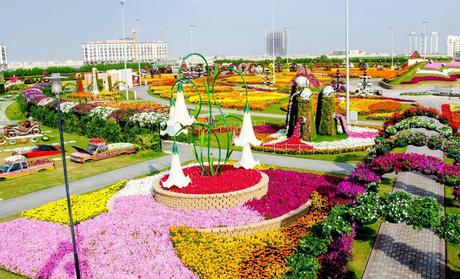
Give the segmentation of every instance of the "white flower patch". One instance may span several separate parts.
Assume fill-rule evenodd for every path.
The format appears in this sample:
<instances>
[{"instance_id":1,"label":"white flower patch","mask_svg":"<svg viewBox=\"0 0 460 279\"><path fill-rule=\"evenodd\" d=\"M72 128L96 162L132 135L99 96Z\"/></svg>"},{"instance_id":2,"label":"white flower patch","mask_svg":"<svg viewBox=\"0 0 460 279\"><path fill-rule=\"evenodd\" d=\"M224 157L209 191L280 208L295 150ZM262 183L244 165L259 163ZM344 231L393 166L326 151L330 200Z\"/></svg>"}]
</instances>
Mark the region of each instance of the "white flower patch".
<instances>
[{"instance_id":1,"label":"white flower patch","mask_svg":"<svg viewBox=\"0 0 460 279\"><path fill-rule=\"evenodd\" d=\"M313 146L313 148L318 150L337 149L353 148L360 147L370 147L370 146L374 145L374 139L372 138L350 138L352 137L342 140L327 142L328 141L320 142L310 142L302 141L302 143L312 146Z\"/></svg>"},{"instance_id":2,"label":"white flower patch","mask_svg":"<svg viewBox=\"0 0 460 279\"><path fill-rule=\"evenodd\" d=\"M69 113L77 104L76 102L65 102L60 104L60 108L61 112L65 113Z\"/></svg>"},{"instance_id":3,"label":"white flower patch","mask_svg":"<svg viewBox=\"0 0 460 279\"><path fill-rule=\"evenodd\" d=\"M130 143L125 143L121 142L119 143L112 143L107 145L108 150L111 151L121 150L133 148L134 146L134 144Z\"/></svg>"},{"instance_id":4,"label":"white flower patch","mask_svg":"<svg viewBox=\"0 0 460 279\"><path fill-rule=\"evenodd\" d=\"M149 112L140 112L142 113L137 113L132 116L129 120L129 121L134 122L138 122L141 127L145 127L152 126L158 123L162 122L166 120L167 116L161 113Z\"/></svg>"},{"instance_id":5,"label":"white flower patch","mask_svg":"<svg viewBox=\"0 0 460 279\"><path fill-rule=\"evenodd\" d=\"M48 105L49 104L54 101L54 98L50 97L43 99L39 101L37 105L40 106L44 107Z\"/></svg>"},{"instance_id":6,"label":"white flower patch","mask_svg":"<svg viewBox=\"0 0 460 279\"><path fill-rule=\"evenodd\" d=\"M287 140L286 131L286 129L282 129L271 135L269 137L275 138L274 139L263 144L265 145L276 144L284 141Z\"/></svg>"},{"instance_id":7,"label":"white flower patch","mask_svg":"<svg viewBox=\"0 0 460 279\"><path fill-rule=\"evenodd\" d=\"M89 114L91 116L98 116L104 119L107 119L113 112L117 110L117 109L110 107L106 107L98 106L91 110Z\"/></svg>"},{"instance_id":8,"label":"white flower patch","mask_svg":"<svg viewBox=\"0 0 460 279\"><path fill-rule=\"evenodd\" d=\"M370 128L355 126L348 126L349 131L353 132L357 132L361 133L366 132L374 133L378 133L378 131L379 130Z\"/></svg>"}]
</instances>

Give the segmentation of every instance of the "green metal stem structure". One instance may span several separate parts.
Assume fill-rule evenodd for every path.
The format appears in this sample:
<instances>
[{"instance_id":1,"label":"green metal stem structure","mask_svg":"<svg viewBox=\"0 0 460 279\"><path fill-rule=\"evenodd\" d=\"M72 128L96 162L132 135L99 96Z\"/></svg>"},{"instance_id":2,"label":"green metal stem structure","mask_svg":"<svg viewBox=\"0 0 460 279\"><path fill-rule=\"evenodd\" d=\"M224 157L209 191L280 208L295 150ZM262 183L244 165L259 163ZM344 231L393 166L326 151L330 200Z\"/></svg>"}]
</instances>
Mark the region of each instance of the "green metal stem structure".
<instances>
[{"instance_id":1,"label":"green metal stem structure","mask_svg":"<svg viewBox=\"0 0 460 279\"><path fill-rule=\"evenodd\" d=\"M191 84L196 91L199 97L199 102L196 107L194 115L196 120L202 111L203 100L198 87L194 81L190 78L183 76L182 68L187 59L193 56L197 56L204 61L205 65L206 74L204 82L204 87L206 94L209 119L207 123L196 121L191 125L192 128L199 127L205 130L207 134L200 134L198 139L192 136L193 151L196 161L199 163L202 170L202 175L206 175L210 176L218 174L222 171L222 167L227 164L232 152L231 145L232 140L227 121L228 118L232 118L241 119L237 117L229 114L224 114L216 98L214 89L217 80L223 72L228 71L237 74L242 80L245 91L245 108L249 107L247 84L242 73L234 68L228 67L220 70L216 67L212 70L212 74L208 62L204 56L198 53L191 53L184 57L179 66L179 76L171 88L171 104L174 104L173 88L177 86L178 90L182 90L183 84ZM214 130L215 126L221 121L226 129L226 141L225 156L222 161L222 146L218 136ZM216 140L218 150L217 163L215 166L211 151L211 140L213 136ZM213 105L220 114L220 119L214 119L213 110ZM182 127L174 136L174 144L176 144L176 136L189 127ZM207 153L207 157L205 160L203 152L206 148ZM197 144L199 140L200 153L198 155ZM212 76L212 81L210 80Z\"/></svg>"}]
</instances>

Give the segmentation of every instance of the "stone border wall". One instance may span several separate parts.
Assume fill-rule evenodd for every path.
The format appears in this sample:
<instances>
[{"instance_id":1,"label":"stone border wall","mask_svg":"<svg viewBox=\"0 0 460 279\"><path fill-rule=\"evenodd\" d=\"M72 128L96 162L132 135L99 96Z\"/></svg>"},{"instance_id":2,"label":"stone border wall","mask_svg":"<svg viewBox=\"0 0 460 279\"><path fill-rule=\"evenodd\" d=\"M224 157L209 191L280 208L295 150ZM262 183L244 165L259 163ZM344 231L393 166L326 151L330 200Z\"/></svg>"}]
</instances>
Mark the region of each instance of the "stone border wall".
<instances>
[{"instance_id":1,"label":"stone border wall","mask_svg":"<svg viewBox=\"0 0 460 279\"><path fill-rule=\"evenodd\" d=\"M232 192L215 194L190 194L178 193L163 189L160 185L161 176L153 182L154 195L157 202L161 203L169 207L175 208L204 210L235 207L253 199L259 199L267 194L269 178L265 173L260 172L261 176L261 180L256 184L248 188Z\"/></svg>"},{"instance_id":2,"label":"stone border wall","mask_svg":"<svg viewBox=\"0 0 460 279\"><path fill-rule=\"evenodd\" d=\"M284 227L288 225L308 212L311 206L311 199L308 202L300 207L285 214L276 218L268 220L264 220L260 222L246 225L225 227L214 227L202 229L197 229L198 231L206 233L211 233L223 236L236 236L254 233L258 233L279 228Z\"/></svg>"}]
</instances>

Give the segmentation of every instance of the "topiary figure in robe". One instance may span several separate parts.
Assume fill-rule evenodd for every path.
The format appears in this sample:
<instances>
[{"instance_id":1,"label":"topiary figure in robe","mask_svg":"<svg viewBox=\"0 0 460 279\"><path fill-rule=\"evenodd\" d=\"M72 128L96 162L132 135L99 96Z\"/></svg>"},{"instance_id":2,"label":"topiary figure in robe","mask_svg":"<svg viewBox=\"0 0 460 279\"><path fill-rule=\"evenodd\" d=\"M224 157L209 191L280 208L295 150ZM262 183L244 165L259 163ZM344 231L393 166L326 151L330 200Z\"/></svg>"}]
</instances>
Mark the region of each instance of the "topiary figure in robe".
<instances>
[{"instance_id":1,"label":"topiary figure in robe","mask_svg":"<svg viewBox=\"0 0 460 279\"><path fill-rule=\"evenodd\" d=\"M335 104L335 98L334 89L330 86L325 86L318 96L317 110L316 115L316 126L317 134L322 135L333 136L337 134L337 126L335 118L335 113L336 109Z\"/></svg>"}]
</instances>

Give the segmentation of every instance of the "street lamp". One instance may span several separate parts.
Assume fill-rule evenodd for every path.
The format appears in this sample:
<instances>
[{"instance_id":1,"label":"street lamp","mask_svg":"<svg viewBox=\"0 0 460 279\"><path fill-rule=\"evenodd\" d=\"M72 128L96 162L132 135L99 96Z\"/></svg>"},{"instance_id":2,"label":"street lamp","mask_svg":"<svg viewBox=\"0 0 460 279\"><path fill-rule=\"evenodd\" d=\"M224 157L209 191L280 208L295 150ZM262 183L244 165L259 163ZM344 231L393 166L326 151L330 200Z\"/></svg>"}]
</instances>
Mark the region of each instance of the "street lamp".
<instances>
[{"instance_id":1,"label":"street lamp","mask_svg":"<svg viewBox=\"0 0 460 279\"><path fill-rule=\"evenodd\" d=\"M276 82L276 75L275 58L275 12L273 12L271 13L272 17L272 52L273 74L273 84L277 83Z\"/></svg>"},{"instance_id":2,"label":"street lamp","mask_svg":"<svg viewBox=\"0 0 460 279\"><path fill-rule=\"evenodd\" d=\"M76 274L76 278L79 279L81 278L79 264L75 235L74 225L73 221L71 204L69 186L67 173L67 169L64 144L64 139L62 127L62 118L60 106L60 94L62 91L61 81L64 77L57 73L52 73L51 77L47 77L52 83L52 93L56 95L56 104L58 115L58 127L60 140L62 161L65 186L67 203L68 212L69 218L69 224L71 232L72 246L73 248L74 262Z\"/></svg>"},{"instance_id":3,"label":"street lamp","mask_svg":"<svg viewBox=\"0 0 460 279\"><path fill-rule=\"evenodd\" d=\"M139 52L139 48L136 52L138 56L137 58L138 60L138 69L139 79L138 83L140 87L141 85L141 63L140 59L141 55ZM140 31L139 24L140 19L138 18L136 18L136 30L137 28L136 35L136 40L138 44L138 46L136 46L137 49L139 45L139 35Z\"/></svg>"},{"instance_id":4,"label":"street lamp","mask_svg":"<svg viewBox=\"0 0 460 279\"><path fill-rule=\"evenodd\" d=\"M130 99L129 98L128 89L128 83L127 64L127 48L126 44L125 27L124 8L124 3L127 1L125 0L120 0L121 8L121 15L122 27L122 31L123 39L122 37L124 49L124 66L125 84L125 88L126 100Z\"/></svg>"},{"instance_id":5,"label":"street lamp","mask_svg":"<svg viewBox=\"0 0 460 279\"><path fill-rule=\"evenodd\" d=\"M192 53L194 51L193 40L193 28L197 27L195 26L197 25L191 24L188 26L190 29L190 52Z\"/></svg>"},{"instance_id":6,"label":"street lamp","mask_svg":"<svg viewBox=\"0 0 460 279\"><path fill-rule=\"evenodd\" d=\"M348 125L350 122L350 85L349 64L349 17L348 13L349 7L349 1L345 0L345 13L346 39L346 43L345 41L346 47L346 119Z\"/></svg>"},{"instance_id":7,"label":"street lamp","mask_svg":"<svg viewBox=\"0 0 460 279\"><path fill-rule=\"evenodd\" d=\"M389 30L391 31L391 50L390 54L391 60L391 67L393 70L394 66L394 60L393 56L394 48L394 31L395 27L393 26L389 26Z\"/></svg>"}]
</instances>

